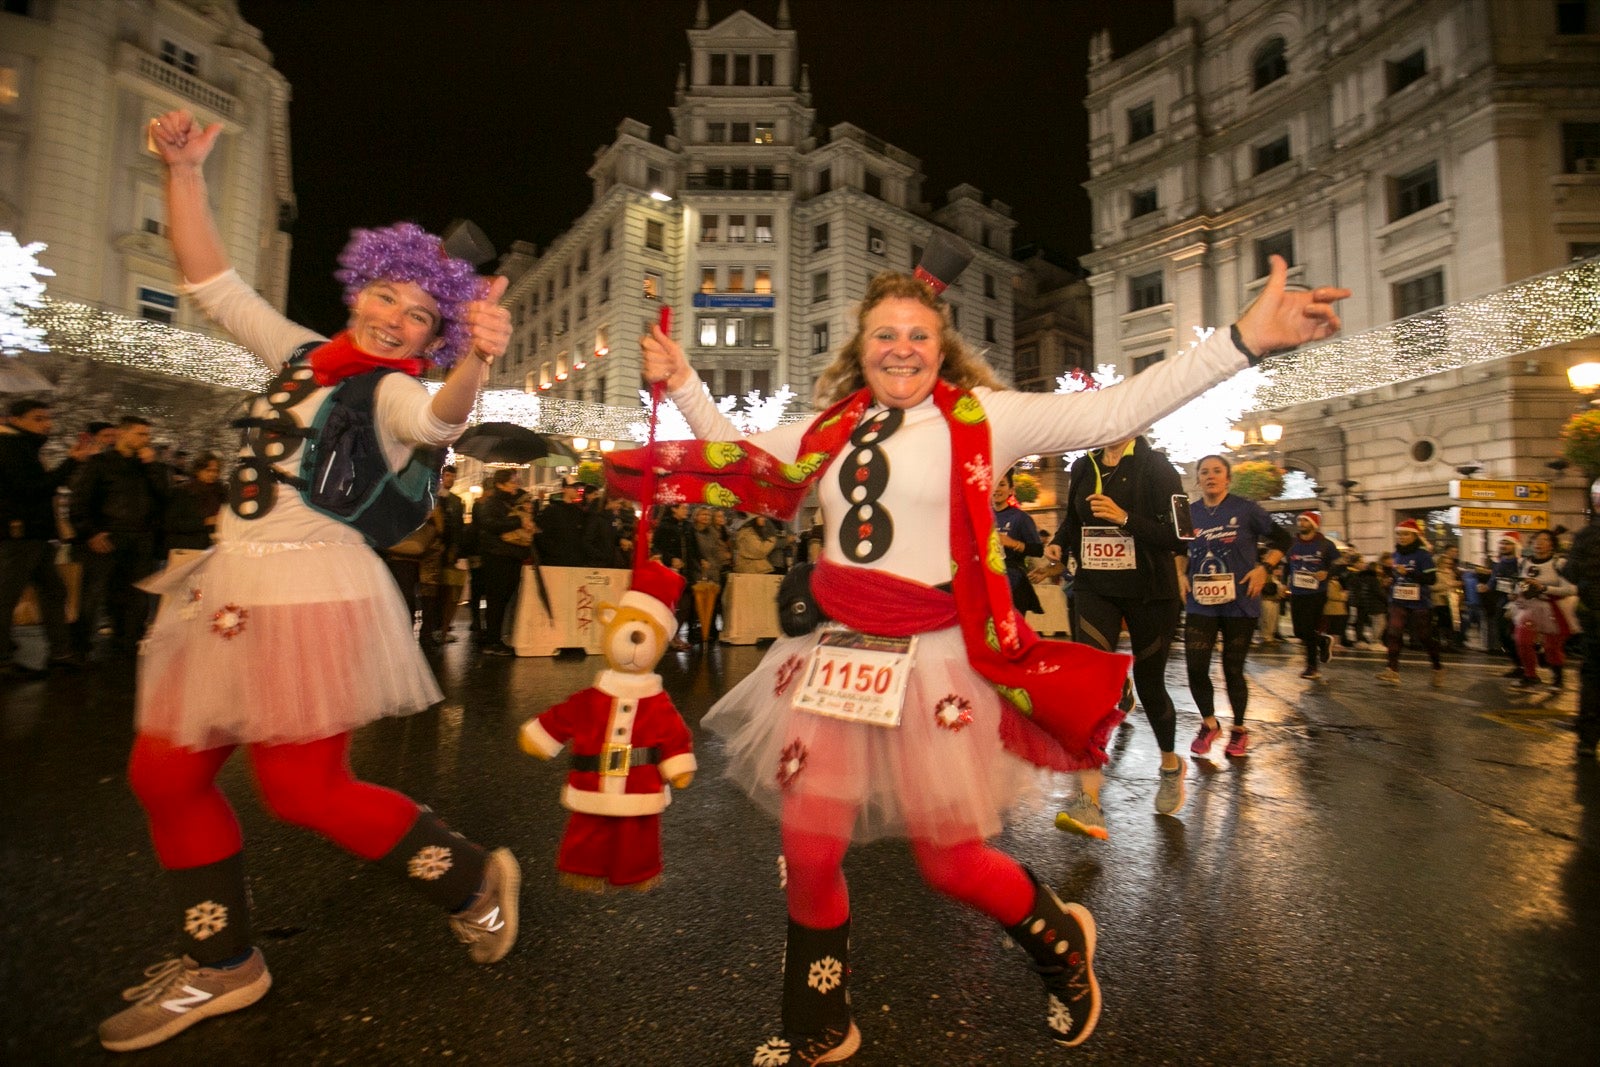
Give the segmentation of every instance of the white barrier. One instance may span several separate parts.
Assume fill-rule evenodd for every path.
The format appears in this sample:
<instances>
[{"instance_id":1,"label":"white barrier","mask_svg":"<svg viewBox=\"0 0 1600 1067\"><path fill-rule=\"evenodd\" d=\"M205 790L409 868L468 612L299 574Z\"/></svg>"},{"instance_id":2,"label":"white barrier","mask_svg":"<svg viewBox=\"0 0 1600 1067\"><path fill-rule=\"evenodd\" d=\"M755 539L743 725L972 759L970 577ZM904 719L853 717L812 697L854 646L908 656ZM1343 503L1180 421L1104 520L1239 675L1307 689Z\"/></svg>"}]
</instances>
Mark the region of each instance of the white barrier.
<instances>
[{"instance_id":1,"label":"white barrier","mask_svg":"<svg viewBox=\"0 0 1600 1067\"><path fill-rule=\"evenodd\" d=\"M601 652L602 626L598 617L601 603L617 604L630 586L632 572L622 569L564 567L540 567L540 571L549 596L551 611L546 614L531 568L526 568L518 591L511 645L519 656L553 656L563 648L581 648L590 656Z\"/></svg>"},{"instance_id":2,"label":"white barrier","mask_svg":"<svg viewBox=\"0 0 1600 1067\"><path fill-rule=\"evenodd\" d=\"M1038 584L1033 587L1044 610L1040 613L1027 613L1024 620L1040 635L1071 634L1065 594L1062 586Z\"/></svg>"},{"instance_id":3,"label":"white barrier","mask_svg":"<svg viewBox=\"0 0 1600 1067\"><path fill-rule=\"evenodd\" d=\"M777 598L783 575L744 574L735 573L728 575L722 598L724 624L720 641L730 644L753 644L759 640L782 636L778 621Z\"/></svg>"}]
</instances>

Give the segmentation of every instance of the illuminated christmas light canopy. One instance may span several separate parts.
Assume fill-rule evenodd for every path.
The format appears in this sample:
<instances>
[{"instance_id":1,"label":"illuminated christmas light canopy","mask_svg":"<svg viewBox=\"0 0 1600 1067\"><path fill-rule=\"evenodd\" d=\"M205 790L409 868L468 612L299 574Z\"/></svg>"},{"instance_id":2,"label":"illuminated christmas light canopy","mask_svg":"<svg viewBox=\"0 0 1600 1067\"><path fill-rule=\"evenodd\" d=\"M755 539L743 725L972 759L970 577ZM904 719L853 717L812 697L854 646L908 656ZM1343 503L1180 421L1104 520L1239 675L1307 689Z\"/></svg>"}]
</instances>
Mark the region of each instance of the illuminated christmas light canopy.
<instances>
[{"instance_id":1,"label":"illuminated christmas light canopy","mask_svg":"<svg viewBox=\"0 0 1600 1067\"><path fill-rule=\"evenodd\" d=\"M54 275L54 271L38 264L36 256L47 246L37 241L22 247L11 233L0 230L0 355L13 356L25 351L46 352L50 350L43 328L29 320L30 311L42 307L46 285L40 279Z\"/></svg>"}]
</instances>

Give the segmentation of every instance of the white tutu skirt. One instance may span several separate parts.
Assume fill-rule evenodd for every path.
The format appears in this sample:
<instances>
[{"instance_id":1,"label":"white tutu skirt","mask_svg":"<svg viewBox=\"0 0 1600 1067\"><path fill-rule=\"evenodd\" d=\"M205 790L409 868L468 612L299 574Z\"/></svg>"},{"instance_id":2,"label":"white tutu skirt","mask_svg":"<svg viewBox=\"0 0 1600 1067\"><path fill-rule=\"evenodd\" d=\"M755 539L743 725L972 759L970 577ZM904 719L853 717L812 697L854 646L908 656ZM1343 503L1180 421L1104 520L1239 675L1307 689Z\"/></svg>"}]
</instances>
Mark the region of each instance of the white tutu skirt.
<instances>
[{"instance_id":1,"label":"white tutu skirt","mask_svg":"<svg viewBox=\"0 0 1600 1067\"><path fill-rule=\"evenodd\" d=\"M332 543L294 544L223 542L208 552L177 562L144 584L148 591L162 595L158 614L141 648L136 720L139 731L188 748L205 749L227 744L305 742L346 732L378 718L414 713L443 698L414 636L409 612L383 561L363 545Z\"/></svg>"},{"instance_id":2,"label":"white tutu skirt","mask_svg":"<svg viewBox=\"0 0 1600 1067\"><path fill-rule=\"evenodd\" d=\"M832 718L794 707L791 703L821 632L775 641L759 665L708 712L702 723L726 739L727 776L774 817L791 819L809 830L863 843L885 837L907 837L943 845L990 837L1002 830L1003 816L1021 801L1039 797L1044 773L1003 748L1000 737L1001 701L993 686L970 668L958 627L920 635L899 725L891 728Z\"/></svg>"}]
</instances>

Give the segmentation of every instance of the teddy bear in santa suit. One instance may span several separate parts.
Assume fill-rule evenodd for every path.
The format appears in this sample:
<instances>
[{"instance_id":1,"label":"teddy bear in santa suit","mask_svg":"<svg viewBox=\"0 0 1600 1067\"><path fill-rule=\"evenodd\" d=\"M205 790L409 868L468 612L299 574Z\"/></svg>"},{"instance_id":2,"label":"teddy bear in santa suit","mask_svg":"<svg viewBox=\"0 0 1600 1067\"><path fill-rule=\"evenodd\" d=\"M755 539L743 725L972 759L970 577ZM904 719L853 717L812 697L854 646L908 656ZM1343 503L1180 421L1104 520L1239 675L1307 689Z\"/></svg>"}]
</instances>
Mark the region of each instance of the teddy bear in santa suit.
<instances>
[{"instance_id":1,"label":"teddy bear in santa suit","mask_svg":"<svg viewBox=\"0 0 1600 1067\"><path fill-rule=\"evenodd\" d=\"M561 803L571 812L558 852L557 866L567 886L603 893L608 886L638 890L653 889L661 874L660 814L671 801L668 786L687 787L697 768L690 730L663 689L655 667L678 628L674 608L684 588L682 576L653 560L634 568L632 586L615 606L602 603L598 617L604 627L603 652L610 666L598 674L595 684L523 723L518 739L524 752L549 760L570 743L573 748Z\"/></svg>"}]
</instances>

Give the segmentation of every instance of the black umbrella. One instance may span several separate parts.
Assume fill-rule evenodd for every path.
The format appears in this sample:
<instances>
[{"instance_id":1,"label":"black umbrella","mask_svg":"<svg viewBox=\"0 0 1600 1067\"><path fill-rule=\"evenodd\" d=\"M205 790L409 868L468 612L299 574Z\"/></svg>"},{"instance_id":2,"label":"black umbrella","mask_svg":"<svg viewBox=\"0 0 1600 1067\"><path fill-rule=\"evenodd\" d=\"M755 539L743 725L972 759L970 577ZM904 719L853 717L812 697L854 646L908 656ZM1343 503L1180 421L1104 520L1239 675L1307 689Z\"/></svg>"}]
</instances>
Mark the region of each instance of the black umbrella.
<instances>
[{"instance_id":1,"label":"black umbrella","mask_svg":"<svg viewBox=\"0 0 1600 1067\"><path fill-rule=\"evenodd\" d=\"M477 459L482 462L525 465L541 459L552 458L561 460L570 465L577 465L578 457L561 441L509 422L487 422L468 428L453 446L457 453Z\"/></svg>"}]
</instances>

